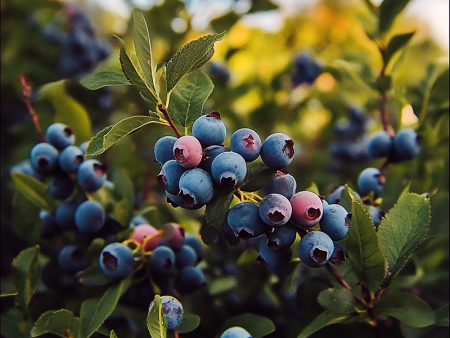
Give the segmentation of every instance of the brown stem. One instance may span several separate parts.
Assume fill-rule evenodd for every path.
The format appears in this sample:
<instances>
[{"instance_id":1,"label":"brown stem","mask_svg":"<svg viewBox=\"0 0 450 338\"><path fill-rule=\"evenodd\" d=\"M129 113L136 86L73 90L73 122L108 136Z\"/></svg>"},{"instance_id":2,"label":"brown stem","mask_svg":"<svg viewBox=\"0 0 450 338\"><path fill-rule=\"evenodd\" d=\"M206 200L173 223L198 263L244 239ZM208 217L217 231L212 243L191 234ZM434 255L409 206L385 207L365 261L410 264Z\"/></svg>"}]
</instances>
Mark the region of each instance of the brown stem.
<instances>
[{"instance_id":1,"label":"brown stem","mask_svg":"<svg viewBox=\"0 0 450 338\"><path fill-rule=\"evenodd\" d=\"M32 88L32 84L24 73L19 75L19 80L22 87L22 92L24 103L25 103L32 118L33 123L36 129L38 139L42 142L46 142L46 139L44 135L40 126L38 117L33 108L31 104L31 100L30 99Z\"/></svg>"},{"instance_id":2,"label":"brown stem","mask_svg":"<svg viewBox=\"0 0 450 338\"><path fill-rule=\"evenodd\" d=\"M174 131L178 138L179 138L182 136L171 119L167 109L163 104L159 103L158 105L158 109L162 112L164 116L167 120L170 126Z\"/></svg>"},{"instance_id":3,"label":"brown stem","mask_svg":"<svg viewBox=\"0 0 450 338\"><path fill-rule=\"evenodd\" d=\"M387 94L383 93L380 98L380 104L381 120L383 127L384 130L392 137L394 137L395 133L392 127L389 122L388 115L386 108L387 98ZM379 45L378 47L382 58L383 64L382 68L380 71L379 77L381 78L385 76L386 70L386 66L385 59L386 49L383 45Z\"/></svg>"},{"instance_id":4,"label":"brown stem","mask_svg":"<svg viewBox=\"0 0 450 338\"><path fill-rule=\"evenodd\" d=\"M389 156L383 163L380 169L380 172L384 175L385 175L386 169L390 163Z\"/></svg>"},{"instance_id":5,"label":"brown stem","mask_svg":"<svg viewBox=\"0 0 450 338\"><path fill-rule=\"evenodd\" d=\"M325 266L329 272L333 275L340 285L349 290L351 290L351 287L339 273L334 269L330 263L327 263ZM367 303L360 297L356 295L353 295L353 298L359 303L365 305L367 305Z\"/></svg>"},{"instance_id":6,"label":"brown stem","mask_svg":"<svg viewBox=\"0 0 450 338\"><path fill-rule=\"evenodd\" d=\"M176 328L174 331L174 338L179 338L178 331Z\"/></svg>"}]
</instances>

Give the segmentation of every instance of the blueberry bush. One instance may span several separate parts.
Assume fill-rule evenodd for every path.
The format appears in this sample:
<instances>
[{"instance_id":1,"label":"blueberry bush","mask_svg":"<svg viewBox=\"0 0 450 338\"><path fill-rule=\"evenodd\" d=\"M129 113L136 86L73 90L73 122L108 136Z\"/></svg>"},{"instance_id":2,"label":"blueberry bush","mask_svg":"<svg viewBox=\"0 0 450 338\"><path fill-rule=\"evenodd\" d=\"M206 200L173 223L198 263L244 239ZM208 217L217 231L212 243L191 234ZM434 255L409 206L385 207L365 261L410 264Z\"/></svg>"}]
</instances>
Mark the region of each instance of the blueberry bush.
<instances>
[{"instance_id":1,"label":"blueberry bush","mask_svg":"<svg viewBox=\"0 0 450 338\"><path fill-rule=\"evenodd\" d=\"M278 10L278 5L268 0L231 3L229 11L211 20L204 32L193 29L190 1L166 0L145 9L135 6L122 32L106 24L114 20L75 3L42 0L2 2L2 178L1 336L7 338L40 337L86 338L93 337L211 337L222 338L297 337L448 337L448 169L448 61L442 61L443 50L420 30L424 27L403 15L409 0L383 0L378 6L370 1L320 1L306 10L286 18L280 32L270 33L246 26L241 19L254 13ZM184 29L175 28L180 19L186 24Z\"/></svg>"}]
</instances>

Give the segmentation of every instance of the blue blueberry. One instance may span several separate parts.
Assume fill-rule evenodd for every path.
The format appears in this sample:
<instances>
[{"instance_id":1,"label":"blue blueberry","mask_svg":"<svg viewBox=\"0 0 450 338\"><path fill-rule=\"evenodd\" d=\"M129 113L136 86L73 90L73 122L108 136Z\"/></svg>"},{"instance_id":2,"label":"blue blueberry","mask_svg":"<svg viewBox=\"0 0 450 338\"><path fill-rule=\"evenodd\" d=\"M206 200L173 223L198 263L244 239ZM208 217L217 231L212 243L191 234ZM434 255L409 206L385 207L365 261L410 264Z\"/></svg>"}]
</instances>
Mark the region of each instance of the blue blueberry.
<instances>
[{"instance_id":1,"label":"blue blueberry","mask_svg":"<svg viewBox=\"0 0 450 338\"><path fill-rule=\"evenodd\" d=\"M296 193L297 188L297 184L296 180L293 176L282 170L278 170L275 177L264 187L264 193L267 195L273 193L281 194L282 195L289 199Z\"/></svg>"},{"instance_id":2,"label":"blue blueberry","mask_svg":"<svg viewBox=\"0 0 450 338\"><path fill-rule=\"evenodd\" d=\"M187 266L178 271L177 276L176 274L174 285L176 289L180 294L184 295L190 293L192 293L198 289L206 285L205 278L203 272L197 267L191 266Z\"/></svg>"},{"instance_id":3,"label":"blue blueberry","mask_svg":"<svg viewBox=\"0 0 450 338\"><path fill-rule=\"evenodd\" d=\"M82 162L78 168L77 173L77 179L78 183L82 189L88 192L93 192L101 188L106 180L106 167L98 161L93 159Z\"/></svg>"},{"instance_id":4,"label":"blue blueberry","mask_svg":"<svg viewBox=\"0 0 450 338\"><path fill-rule=\"evenodd\" d=\"M213 161L211 167L211 175L215 182L224 187L237 187L242 184L247 173L247 168L246 163L243 157L237 153L233 152L223 152L216 157Z\"/></svg>"},{"instance_id":5,"label":"blue blueberry","mask_svg":"<svg viewBox=\"0 0 450 338\"><path fill-rule=\"evenodd\" d=\"M169 247L164 245L160 245L153 250L150 256L149 264L151 273L153 274L168 275L174 270L176 261L176 257L174 251Z\"/></svg>"},{"instance_id":6,"label":"blue blueberry","mask_svg":"<svg viewBox=\"0 0 450 338\"><path fill-rule=\"evenodd\" d=\"M57 206L55 213L55 218L60 227L65 230L72 230L76 229L75 217L75 213L80 203L75 200L67 200L69 201L64 201Z\"/></svg>"},{"instance_id":7,"label":"blue blueberry","mask_svg":"<svg viewBox=\"0 0 450 338\"><path fill-rule=\"evenodd\" d=\"M230 146L232 151L238 153L243 157L246 162L251 162L255 160L259 157L262 145L260 137L255 131L249 128L240 128L233 133L230 140Z\"/></svg>"},{"instance_id":8,"label":"blue blueberry","mask_svg":"<svg viewBox=\"0 0 450 338\"><path fill-rule=\"evenodd\" d=\"M132 273L135 263L133 253L129 247L122 243L111 243L106 246L102 251L99 257L99 265L103 273L108 277L114 279L122 279L128 276Z\"/></svg>"},{"instance_id":9,"label":"blue blueberry","mask_svg":"<svg viewBox=\"0 0 450 338\"><path fill-rule=\"evenodd\" d=\"M157 176L157 180L164 189L171 194L177 195L180 192L179 183L180 179L187 169L182 166L175 160L168 160L163 164L159 174Z\"/></svg>"},{"instance_id":10,"label":"blue blueberry","mask_svg":"<svg viewBox=\"0 0 450 338\"><path fill-rule=\"evenodd\" d=\"M302 237L298 245L298 256L303 264L309 267L319 267L324 265L328 262L334 251L334 243L329 236L325 233L321 231L309 231L306 235Z\"/></svg>"},{"instance_id":11,"label":"blue blueberry","mask_svg":"<svg viewBox=\"0 0 450 338\"><path fill-rule=\"evenodd\" d=\"M192 168L194 169L189 169L182 174L179 180L179 191L178 195L183 197L184 206L190 207L194 207L195 205L208 203L212 198L214 194L214 186L213 181L211 177L207 172L202 169L198 168Z\"/></svg>"},{"instance_id":12,"label":"blue blueberry","mask_svg":"<svg viewBox=\"0 0 450 338\"><path fill-rule=\"evenodd\" d=\"M421 147L421 138L419 134L415 130L411 128L405 128L398 131L394 139L394 146L396 155L402 160L408 160L416 157L420 153Z\"/></svg>"},{"instance_id":13,"label":"blue blueberry","mask_svg":"<svg viewBox=\"0 0 450 338\"><path fill-rule=\"evenodd\" d=\"M367 146L367 150L371 158L376 159L386 157L388 157L392 150L394 144L394 140L385 130L375 132L371 135Z\"/></svg>"},{"instance_id":14,"label":"blue blueberry","mask_svg":"<svg viewBox=\"0 0 450 338\"><path fill-rule=\"evenodd\" d=\"M58 161L60 168L64 171L68 173L76 173L79 166L84 160L84 154L82 150L78 147L74 146L69 146L62 150L58 157Z\"/></svg>"},{"instance_id":15,"label":"blue blueberry","mask_svg":"<svg viewBox=\"0 0 450 338\"><path fill-rule=\"evenodd\" d=\"M29 159L33 170L42 175L48 175L53 173L57 169L58 165L58 150L52 145L49 143L43 142L37 144L31 149Z\"/></svg>"},{"instance_id":16,"label":"blue blueberry","mask_svg":"<svg viewBox=\"0 0 450 338\"><path fill-rule=\"evenodd\" d=\"M225 146L219 145L213 145L208 147L204 150L204 153L201 161L198 166L198 167L206 171L210 174L211 174L211 166L214 159L220 154L224 152L227 152L228 150Z\"/></svg>"},{"instance_id":17,"label":"blue blueberry","mask_svg":"<svg viewBox=\"0 0 450 338\"><path fill-rule=\"evenodd\" d=\"M47 127L46 132L46 138L47 142L51 144L60 151L67 147L74 144L75 140L75 136L72 129L66 125L62 123L54 123Z\"/></svg>"},{"instance_id":18,"label":"blue blueberry","mask_svg":"<svg viewBox=\"0 0 450 338\"><path fill-rule=\"evenodd\" d=\"M340 186L337 186L333 188L330 192L328 199L330 204L335 204L339 203L341 196L342 193L345 188L344 184Z\"/></svg>"},{"instance_id":19,"label":"blue blueberry","mask_svg":"<svg viewBox=\"0 0 450 338\"><path fill-rule=\"evenodd\" d=\"M176 329L180 326L183 321L184 315L184 310L182 304L175 298L171 296L162 296L161 301L162 313L164 314L167 321L167 330L171 331ZM150 302L149 312L153 305L154 305L154 301Z\"/></svg>"},{"instance_id":20,"label":"blue blueberry","mask_svg":"<svg viewBox=\"0 0 450 338\"><path fill-rule=\"evenodd\" d=\"M184 244L183 244L181 248L175 252L175 261L176 267L177 269L181 269L187 266L194 266L197 264L198 258L196 253L194 249L188 245Z\"/></svg>"},{"instance_id":21,"label":"blue blueberry","mask_svg":"<svg viewBox=\"0 0 450 338\"><path fill-rule=\"evenodd\" d=\"M334 243L334 251L329 260L329 262L333 264L334 265L339 265L343 263L348 257L348 254L346 250L339 244L335 242Z\"/></svg>"},{"instance_id":22,"label":"blue blueberry","mask_svg":"<svg viewBox=\"0 0 450 338\"><path fill-rule=\"evenodd\" d=\"M290 137L283 133L273 133L266 138L263 143L261 149L260 155L262 160L266 166L272 169L282 169L286 167L293 161L294 155L294 142Z\"/></svg>"},{"instance_id":23,"label":"blue blueberry","mask_svg":"<svg viewBox=\"0 0 450 338\"><path fill-rule=\"evenodd\" d=\"M84 155L86 152L86 150L89 143L89 141L86 141L82 143L78 146Z\"/></svg>"},{"instance_id":24,"label":"blue blueberry","mask_svg":"<svg viewBox=\"0 0 450 338\"><path fill-rule=\"evenodd\" d=\"M10 168L10 172L19 172L25 174L34 178L40 181L45 181L45 176L41 174L40 174L34 170L31 164L30 159L26 159L21 162L15 165L14 165Z\"/></svg>"},{"instance_id":25,"label":"blue blueberry","mask_svg":"<svg viewBox=\"0 0 450 338\"><path fill-rule=\"evenodd\" d=\"M137 226L137 225L144 224L149 224L149 221L144 217L140 215L137 215L132 218L129 224L129 228L133 228Z\"/></svg>"},{"instance_id":26,"label":"blue blueberry","mask_svg":"<svg viewBox=\"0 0 450 338\"><path fill-rule=\"evenodd\" d=\"M265 196L261 201L259 207L259 213L262 220L268 225L275 227L280 227L288 222L292 214L292 207L290 202L284 195L278 194L273 193Z\"/></svg>"},{"instance_id":27,"label":"blue blueberry","mask_svg":"<svg viewBox=\"0 0 450 338\"><path fill-rule=\"evenodd\" d=\"M90 263L85 259L84 254L79 248L74 245L67 245L60 250L58 254L58 263L60 267L63 271L71 274L87 268Z\"/></svg>"},{"instance_id":28,"label":"blue blueberry","mask_svg":"<svg viewBox=\"0 0 450 338\"><path fill-rule=\"evenodd\" d=\"M70 197L75 190L75 183L72 177L67 173L63 171L58 171L51 176L49 180L49 186L48 184L49 194L55 199L60 200L64 200Z\"/></svg>"},{"instance_id":29,"label":"blue blueberry","mask_svg":"<svg viewBox=\"0 0 450 338\"><path fill-rule=\"evenodd\" d=\"M230 227L226 219L225 220L223 227L224 234L230 246L236 246L240 241L239 233L235 234L235 232Z\"/></svg>"},{"instance_id":30,"label":"blue blueberry","mask_svg":"<svg viewBox=\"0 0 450 338\"><path fill-rule=\"evenodd\" d=\"M324 232L334 241L338 241L342 239L346 236L348 232L350 227L351 215L342 205L338 204L331 204L323 208L323 213L322 217L320 221L320 229Z\"/></svg>"},{"instance_id":31,"label":"blue blueberry","mask_svg":"<svg viewBox=\"0 0 450 338\"><path fill-rule=\"evenodd\" d=\"M367 196L370 192L374 192L374 198L379 197L382 193L384 189L385 183L385 177L379 169L371 167L365 169L359 174L357 184L358 182L358 187L359 193L363 196Z\"/></svg>"},{"instance_id":32,"label":"blue blueberry","mask_svg":"<svg viewBox=\"0 0 450 338\"><path fill-rule=\"evenodd\" d=\"M374 225L375 226L377 226L381 221L385 214L386 213L382 211L378 208L374 206L370 205L368 211L369 215L371 218Z\"/></svg>"},{"instance_id":33,"label":"blue blueberry","mask_svg":"<svg viewBox=\"0 0 450 338\"><path fill-rule=\"evenodd\" d=\"M322 66L318 62L314 61L311 55L307 52L303 51L296 54L294 62L295 70L292 76L292 82L295 87L304 83L305 83L311 86L322 71Z\"/></svg>"},{"instance_id":34,"label":"blue blueberry","mask_svg":"<svg viewBox=\"0 0 450 338\"><path fill-rule=\"evenodd\" d=\"M226 127L222 120L219 111L214 111L210 113L201 116L195 120L192 126L192 135L196 137L200 141L201 145L205 148L212 145L218 145L222 144L226 137Z\"/></svg>"},{"instance_id":35,"label":"blue blueberry","mask_svg":"<svg viewBox=\"0 0 450 338\"><path fill-rule=\"evenodd\" d=\"M100 230L104 225L106 216L103 208L98 202L92 201L85 201L79 205L75 212L75 222L78 230L83 233L94 233Z\"/></svg>"},{"instance_id":36,"label":"blue blueberry","mask_svg":"<svg viewBox=\"0 0 450 338\"><path fill-rule=\"evenodd\" d=\"M276 271L280 270L284 268L288 265L292 258L292 251L290 247L281 248L279 249L272 246L268 246L268 243L265 241L261 241L258 247L258 251L259 257L258 255L257 261L261 262L262 264L266 266L272 271Z\"/></svg>"},{"instance_id":37,"label":"blue blueberry","mask_svg":"<svg viewBox=\"0 0 450 338\"><path fill-rule=\"evenodd\" d=\"M174 208L179 207L189 210L195 210L199 209L205 205L206 204L201 204L199 203L191 206L185 205L185 201L183 196L171 194L166 191L165 192L167 199L167 203L170 203Z\"/></svg>"},{"instance_id":38,"label":"blue blueberry","mask_svg":"<svg viewBox=\"0 0 450 338\"><path fill-rule=\"evenodd\" d=\"M229 328L223 332L221 336L218 338L252 338L252 337L248 331L247 331L243 328L238 326L234 326L234 327Z\"/></svg>"},{"instance_id":39,"label":"blue blueberry","mask_svg":"<svg viewBox=\"0 0 450 338\"><path fill-rule=\"evenodd\" d=\"M228 212L227 217L227 222L229 226L233 231L235 235L245 240L262 235L268 230L268 225L261 219L258 206L250 202L241 202L232 207Z\"/></svg>"},{"instance_id":40,"label":"blue blueberry","mask_svg":"<svg viewBox=\"0 0 450 338\"><path fill-rule=\"evenodd\" d=\"M41 236L44 238L50 238L56 235L57 235L61 234L62 230L62 229L57 222L54 214L46 211L45 210L41 210L39 217L40 217L41 223Z\"/></svg>"},{"instance_id":41,"label":"blue blueberry","mask_svg":"<svg viewBox=\"0 0 450 338\"><path fill-rule=\"evenodd\" d=\"M162 166L167 161L175 159L173 152L173 147L177 139L176 137L167 135L162 137L157 140L155 144L153 149L154 155L154 160Z\"/></svg>"},{"instance_id":42,"label":"blue blueberry","mask_svg":"<svg viewBox=\"0 0 450 338\"><path fill-rule=\"evenodd\" d=\"M229 81L231 77L231 74L229 70L225 65L215 62L210 62L209 64L210 68L209 68L211 76L223 83L225 83Z\"/></svg>"},{"instance_id":43,"label":"blue blueberry","mask_svg":"<svg viewBox=\"0 0 450 338\"><path fill-rule=\"evenodd\" d=\"M188 245L196 252L197 256L197 263L201 261L203 257L204 251L203 245L200 239L196 236L192 234L186 232L183 244Z\"/></svg>"},{"instance_id":44,"label":"blue blueberry","mask_svg":"<svg viewBox=\"0 0 450 338\"><path fill-rule=\"evenodd\" d=\"M268 233L267 236L268 241L267 242L268 247L271 247L275 249L281 249L289 247L295 242L297 232L295 227L289 224L279 227L275 227L272 232Z\"/></svg>"}]
</instances>

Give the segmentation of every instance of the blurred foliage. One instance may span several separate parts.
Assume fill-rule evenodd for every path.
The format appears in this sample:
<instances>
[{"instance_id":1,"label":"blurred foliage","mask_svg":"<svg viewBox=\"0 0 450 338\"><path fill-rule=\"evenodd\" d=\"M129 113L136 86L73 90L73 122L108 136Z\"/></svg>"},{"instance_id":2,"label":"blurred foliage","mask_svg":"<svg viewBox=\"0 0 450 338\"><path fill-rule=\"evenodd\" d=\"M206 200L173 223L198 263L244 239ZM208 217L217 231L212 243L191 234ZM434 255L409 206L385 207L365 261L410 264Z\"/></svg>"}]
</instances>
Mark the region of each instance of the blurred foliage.
<instances>
[{"instance_id":1,"label":"blurred foliage","mask_svg":"<svg viewBox=\"0 0 450 338\"><path fill-rule=\"evenodd\" d=\"M298 190L304 190L314 182L325 197L334 186L346 184L354 188L358 173L368 166L381 167L381 160L363 163L337 163L327 150L334 137L334 126L338 120L348 118L348 106L357 106L364 110L369 120L368 134L381 129L379 105L380 93L369 85L376 81L383 65L377 44L370 38L376 23L365 1L322 1L286 18L280 31L272 33L244 25L241 14L233 9L214 19L204 32L194 31L191 24L192 18L182 0L168 0L144 10L157 62L166 62L184 44L207 33L219 33L224 29L228 30L226 38L215 45L216 52L211 61L224 63L232 75L228 82L209 74L215 86L204 111L219 110L228 129L227 144L234 130L245 126L256 130L263 139L277 130L291 136L295 143L296 157L287 170L297 179ZM387 93L387 108L395 131L407 124L405 108L410 104L419 121L424 146L418 158L390 166L387 170L387 182L381 206L384 211L391 209L406 184L411 181L411 192L431 194L432 217L429 237L394 283L395 288L418 293L434 310L448 303L449 151L449 97L448 61L439 62L444 53L440 46L424 33L424 23L400 16L389 31L377 41L386 45L394 35L416 32L405 48L394 55L386 71L392 78L391 88ZM1 4L2 43L1 48L1 149L2 153L1 260L2 278L8 275L12 260L22 250L34 244L35 237L15 232L12 211L13 196L9 168L27 158L31 148L37 141L34 125L22 100L19 74L26 74L36 88L61 79L55 69L61 47L42 41L42 28L57 16L67 25L63 2L47 0L4 0ZM288 279L275 279L265 268L241 258L246 254L246 243L231 248L221 236L219 241L207 249L205 258L211 280L225 278L230 265L237 270L235 288L212 294L203 290L182 299L186 310L201 317L201 326L184 337L212 337L227 319L249 312L268 317L275 323L278 331L266 337L295 337L310 320L309 305L317 315L323 310L317 302L311 305L302 298L298 302L300 310L295 307L295 288L300 283L312 283L317 294L330 285L325 271L301 267ZM170 128L150 124L121 141L100 156L110 169L124 168L134 185L136 211L156 205L144 214L156 228L167 222L179 222L189 233L198 233L205 210L189 211L171 207L156 180L160 168L153 160L153 145L162 135L174 135ZM100 91L89 91L73 79L66 84L66 92L85 107L92 121L92 134L129 116L146 115L149 108L134 87L110 87L113 104L103 109L99 103ZM98 34L109 39L112 34L120 34L127 43L131 40L131 31L126 19L89 4L88 0L74 2L88 11ZM323 71L313 85L292 86L293 60L297 51L309 51L323 66ZM367 324L356 323L349 325L334 324L316 333L312 337L373 337ZM42 306L54 309L63 307L76 312L81 302L74 295L64 300L51 293L45 302L31 301L29 311L34 322L42 311ZM448 335L448 328L413 330L392 319L384 327L391 336L418 337L443 337ZM54 121L56 111L50 102L35 98L33 104L43 130ZM253 0L248 12L277 9L273 2ZM188 24L183 32L175 32L171 25L173 18L182 18ZM41 252L51 254L64 243L46 243ZM117 65L119 45L114 44L112 55L104 62ZM347 263L337 268L351 282ZM282 312L280 302L293 305L291 312ZM34 231L38 227L25 214L24 220ZM145 325L140 315L131 313L138 325ZM2 313L11 306L9 297L2 305ZM119 337L127 336L130 331L125 330ZM208 63L203 70L209 72ZM33 210L36 220L38 210Z\"/></svg>"}]
</instances>

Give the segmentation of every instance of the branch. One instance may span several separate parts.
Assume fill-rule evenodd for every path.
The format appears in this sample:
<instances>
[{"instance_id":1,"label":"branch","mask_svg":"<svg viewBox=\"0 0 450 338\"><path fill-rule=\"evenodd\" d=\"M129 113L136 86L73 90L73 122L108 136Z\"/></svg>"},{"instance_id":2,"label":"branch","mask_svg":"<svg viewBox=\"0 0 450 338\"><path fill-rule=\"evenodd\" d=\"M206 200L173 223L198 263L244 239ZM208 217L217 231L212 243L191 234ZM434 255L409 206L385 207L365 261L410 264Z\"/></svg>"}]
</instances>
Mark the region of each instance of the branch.
<instances>
[{"instance_id":1,"label":"branch","mask_svg":"<svg viewBox=\"0 0 450 338\"><path fill-rule=\"evenodd\" d=\"M175 125L170 117L170 116L167 109L163 104L159 103L158 105L158 109L162 112L164 116L167 120L170 126L174 131L178 138L179 138L182 136Z\"/></svg>"},{"instance_id":2,"label":"branch","mask_svg":"<svg viewBox=\"0 0 450 338\"><path fill-rule=\"evenodd\" d=\"M44 135L40 126L38 117L33 108L31 104L31 100L30 99L32 88L32 84L24 73L19 75L19 80L22 87L22 92L24 103L25 103L32 118L33 123L36 129L38 140L42 142L46 142L46 139Z\"/></svg>"}]
</instances>

